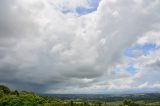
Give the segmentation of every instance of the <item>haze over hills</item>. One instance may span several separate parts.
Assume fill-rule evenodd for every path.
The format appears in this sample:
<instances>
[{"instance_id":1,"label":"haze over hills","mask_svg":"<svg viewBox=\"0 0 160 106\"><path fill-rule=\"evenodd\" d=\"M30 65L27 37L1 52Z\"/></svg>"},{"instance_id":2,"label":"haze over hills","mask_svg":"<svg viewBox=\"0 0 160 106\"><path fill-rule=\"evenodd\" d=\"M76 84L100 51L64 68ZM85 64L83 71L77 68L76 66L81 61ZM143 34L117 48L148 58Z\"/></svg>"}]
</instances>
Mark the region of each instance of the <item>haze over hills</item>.
<instances>
[{"instance_id":1,"label":"haze over hills","mask_svg":"<svg viewBox=\"0 0 160 106\"><path fill-rule=\"evenodd\" d=\"M140 93L142 94L40 94L43 96L47 96L54 97L64 100L84 100L99 101L107 102L122 101L128 99L128 100L132 100L136 101L141 100L159 100L160 98L160 93L142 93L144 94Z\"/></svg>"}]
</instances>

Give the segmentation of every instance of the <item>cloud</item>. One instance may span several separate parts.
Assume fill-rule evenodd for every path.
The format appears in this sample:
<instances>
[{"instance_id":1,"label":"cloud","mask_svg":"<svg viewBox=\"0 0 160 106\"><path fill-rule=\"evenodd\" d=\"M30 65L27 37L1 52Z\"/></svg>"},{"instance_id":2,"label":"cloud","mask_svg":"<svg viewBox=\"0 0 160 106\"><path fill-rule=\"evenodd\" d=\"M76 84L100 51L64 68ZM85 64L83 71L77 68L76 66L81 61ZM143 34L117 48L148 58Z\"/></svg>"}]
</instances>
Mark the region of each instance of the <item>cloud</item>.
<instances>
[{"instance_id":1,"label":"cloud","mask_svg":"<svg viewBox=\"0 0 160 106\"><path fill-rule=\"evenodd\" d=\"M119 69L118 72L121 73L127 73L130 71L128 70L122 70L130 64L131 64L131 66L135 68L135 72L134 74L130 74L127 78L123 77L120 79L116 79L112 81L111 82L112 93L114 89L116 92L119 91L120 87L122 87L122 91L133 93L136 92L159 92L160 86L159 88L160 80L158 76L160 73L159 71L160 67L160 60L159 62L160 57L159 52L160 54L160 49L158 48L151 51L146 55L146 54L136 57L132 58L128 58L128 60L123 62L123 63L118 65ZM150 42L146 42L147 44Z\"/></svg>"},{"instance_id":2,"label":"cloud","mask_svg":"<svg viewBox=\"0 0 160 106\"><path fill-rule=\"evenodd\" d=\"M76 1L72 0L68 1L60 0L53 1L47 0L37 0L33 1L29 0L17 0L13 1L9 0L2 0L0 4L0 26L0 79L1 83L6 83L14 88L27 89L39 92L55 93L56 92L69 92L73 93L78 92L87 92L89 88L96 92L105 92L109 89L114 89L117 85L123 87L122 85L129 89L133 81L121 83L123 79L128 79L132 80L132 77L126 72L118 73L113 71L114 67L124 61L123 52L124 50L137 42L137 40L147 33L154 30L159 30L156 26L160 21L158 12L160 8L159 0L149 1L142 0L142 2L122 0L117 1L107 0L101 0L98 8L94 12L79 16L76 12L72 12L67 14L63 13L63 9L69 9L70 11L74 11L78 7L87 7L91 5L85 0L78 0ZM138 59L135 61L145 61L142 59ZM40 87L42 89L36 89Z\"/></svg>"},{"instance_id":3,"label":"cloud","mask_svg":"<svg viewBox=\"0 0 160 106\"><path fill-rule=\"evenodd\" d=\"M159 37L160 33L159 31L151 31L149 32L148 32L141 38L137 41L137 43L142 45L147 43L154 44L158 46L160 45L160 35Z\"/></svg>"}]
</instances>

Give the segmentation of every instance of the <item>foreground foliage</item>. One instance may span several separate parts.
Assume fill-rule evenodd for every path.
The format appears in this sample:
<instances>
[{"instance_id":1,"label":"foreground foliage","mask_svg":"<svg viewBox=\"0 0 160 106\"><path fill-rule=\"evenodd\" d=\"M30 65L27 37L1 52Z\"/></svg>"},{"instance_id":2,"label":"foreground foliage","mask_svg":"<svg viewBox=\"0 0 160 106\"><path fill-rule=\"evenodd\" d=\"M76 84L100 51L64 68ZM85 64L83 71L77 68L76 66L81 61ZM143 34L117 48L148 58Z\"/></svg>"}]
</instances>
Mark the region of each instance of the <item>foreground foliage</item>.
<instances>
[{"instance_id":1,"label":"foreground foliage","mask_svg":"<svg viewBox=\"0 0 160 106\"><path fill-rule=\"evenodd\" d=\"M55 98L49 97L44 96L46 97L39 96L32 92L23 91L19 92L17 90L13 91L11 91L8 87L1 85L0 86L0 106L160 106L160 102L156 101L155 103L148 103L137 102L137 103L131 100L124 100L124 101L119 103L119 104L110 103L94 101L89 101L83 100L84 101L79 101L73 100L75 101L69 100L60 100ZM155 104L156 103L158 104Z\"/></svg>"}]
</instances>

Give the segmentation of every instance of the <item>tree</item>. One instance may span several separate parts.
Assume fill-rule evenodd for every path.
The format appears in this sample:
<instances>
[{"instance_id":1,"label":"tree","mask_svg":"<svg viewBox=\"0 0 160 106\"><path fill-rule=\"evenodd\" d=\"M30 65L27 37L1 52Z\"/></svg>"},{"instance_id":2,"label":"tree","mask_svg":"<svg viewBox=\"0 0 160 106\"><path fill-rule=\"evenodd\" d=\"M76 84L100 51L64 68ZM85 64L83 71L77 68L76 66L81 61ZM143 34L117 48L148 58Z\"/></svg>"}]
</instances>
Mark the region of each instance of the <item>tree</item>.
<instances>
[{"instance_id":1,"label":"tree","mask_svg":"<svg viewBox=\"0 0 160 106\"><path fill-rule=\"evenodd\" d=\"M1 89L0 92L0 98L3 97L4 93Z\"/></svg>"},{"instance_id":2,"label":"tree","mask_svg":"<svg viewBox=\"0 0 160 106\"><path fill-rule=\"evenodd\" d=\"M73 106L73 101L71 101L71 106Z\"/></svg>"},{"instance_id":3,"label":"tree","mask_svg":"<svg viewBox=\"0 0 160 106\"><path fill-rule=\"evenodd\" d=\"M99 101L98 106L101 106L102 103L100 102Z\"/></svg>"},{"instance_id":4,"label":"tree","mask_svg":"<svg viewBox=\"0 0 160 106\"><path fill-rule=\"evenodd\" d=\"M9 88L3 85L0 85L0 91L1 89L4 93L5 94L9 94L11 92Z\"/></svg>"},{"instance_id":5,"label":"tree","mask_svg":"<svg viewBox=\"0 0 160 106\"><path fill-rule=\"evenodd\" d=\"M19 96L19 92L16 90L15 89L15 93L18 97Z\"/></svg>"},{"instance_id":6,"label":"tree","mask_svg":"<svg viewBox=\"0 0 160 106\"><path fill-rule=\"evenodd\" d=\"M125 105L129 105L131 101L129 100L124 100L123 103Z\"/></svg>"},{"instance_id":7,"label":"tree","mask_svg":"<svg viewBox=\"0 0 160 106\"><path fill-rule=\"evenodd\" d=\"M138 106L140 105L131 100L124 100L123 104L129 106Z\"/></svg>"}]
</instances>

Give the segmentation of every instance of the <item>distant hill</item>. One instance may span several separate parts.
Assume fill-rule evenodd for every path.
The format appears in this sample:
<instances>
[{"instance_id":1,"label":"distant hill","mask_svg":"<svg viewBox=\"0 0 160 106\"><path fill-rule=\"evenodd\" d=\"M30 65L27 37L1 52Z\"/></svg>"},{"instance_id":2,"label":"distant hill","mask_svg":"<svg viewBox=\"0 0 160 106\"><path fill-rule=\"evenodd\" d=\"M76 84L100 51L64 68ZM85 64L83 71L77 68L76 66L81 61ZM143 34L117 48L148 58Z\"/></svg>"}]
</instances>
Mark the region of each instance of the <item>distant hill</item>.
<instances>
[{"instance_id":1,"label":"distant hill","mask_svg":"<svg viewBox=\"0 0 160 106\"><path fill-rule=\"evenodd\" d=\"M109 102L118 101L122 101L126 99L135 100L133 101L146 100L160 100L160 93L140 93L138 94L40 94L43 96L47 96L54 97L64 100L83 100L83 99L87 100L98 101Z\"/></svg>"}]
</instances>

